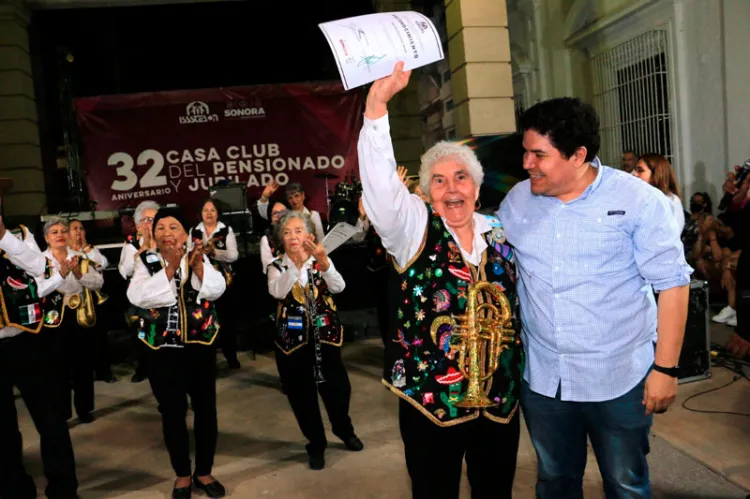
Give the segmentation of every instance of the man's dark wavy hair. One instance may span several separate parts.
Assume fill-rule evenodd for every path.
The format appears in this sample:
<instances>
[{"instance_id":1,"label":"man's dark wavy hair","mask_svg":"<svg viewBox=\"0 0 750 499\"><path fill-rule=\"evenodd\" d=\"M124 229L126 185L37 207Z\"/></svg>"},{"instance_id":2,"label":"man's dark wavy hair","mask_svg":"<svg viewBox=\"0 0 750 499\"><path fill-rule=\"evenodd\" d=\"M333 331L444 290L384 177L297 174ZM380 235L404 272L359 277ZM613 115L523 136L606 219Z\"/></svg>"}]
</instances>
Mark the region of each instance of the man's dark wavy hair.
<instances>
[{"instance_id":1,"label":"man's dark wavy hair","mask_svg":"<svg viewBox=\"0 0 750 499\"><path fill-rule=\"evenodd\" d=\"M553 146L557 149L568 159L580 147L586 147L587 151L585 161L590 162L598 153L600 146L599 119L596 112L592 106L577 98L564 97L552 99L538 103L524 112L520 119L520 126L523 131L533 130L542 135L547 136Z\"/></svg>"}]
</instances>

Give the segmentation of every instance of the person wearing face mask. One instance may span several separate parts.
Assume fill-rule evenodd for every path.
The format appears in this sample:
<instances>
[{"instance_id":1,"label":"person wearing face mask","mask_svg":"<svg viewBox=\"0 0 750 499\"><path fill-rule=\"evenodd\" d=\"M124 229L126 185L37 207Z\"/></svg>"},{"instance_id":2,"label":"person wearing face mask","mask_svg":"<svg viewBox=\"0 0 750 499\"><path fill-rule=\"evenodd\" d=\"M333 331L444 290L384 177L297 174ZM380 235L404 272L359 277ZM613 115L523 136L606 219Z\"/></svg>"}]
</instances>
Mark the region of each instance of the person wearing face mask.
<instances>
[{"instance_id":1,"label":"person wearing face mask","mask_svg":"<svg viewBox=\"0 0 750 499\"><path fill-rule=\"evenodd\" d=\"M696 192L691 197L689 205L690 216L686 218L686 222L681 237L685 252L686 259L691 265L695 266L695 245L698 239L701 226L706 218L711 216L712 212L712 204L710 196L706 193L702 192Z\"/></svg>"},{"instance_id":2,"label":"person wearing face mask","mask_svg":"<svg viewBox=\"0 0 750 499\"><path fill-rule=\"evenodd\" d=\"M301 184L297 183L291 183L286 186L285 193L287 203L291 210L301 211L310 215L315 227L314 234L318 242L322 242L325 235L325 233L320 215L317 211L308 209L305 205L305 192ZM274 182L265 186L264 190L257 204L259 213L262 218L268 220L268 209L269 199L279 187L278 183Z\"/></svg>"},{"instance_id":3,"label":"person wearing face mask","mask_svg":"<svg viewBox=\"0 0 750 499\"><path fill-rule=\"evenodd\" d=\"M153 220L159 208L159 204L151 200L147 200L142 202L137 206L133 215L133 219L136 225L136 233L128 235L122 249L118 266L118 269L124 280L129 281L133 274L138 254L142 247L149 251L155 249L156 244L151 236ZM140 341L136 341L136 369L131 379L131 383L139 383L147 379L146 364L143 357L147 351L145 346ZM132 328L132 321L135 316L135 311L131 303L131 308L127 313L128 327Z\"/></svg>"},{"instance_id":4,"label":"person wearing face mask","mask_svg":"<svg viewBox=\"0 0 750 499\"><path fill-rule=\"evenodd\" d=\"M397 293L392 296L395 313L386 345L383 382L399 399L399 422L413 498L458 498L464 457L473 498L511 498L520 436L519 389L525 354L519 338L515 263L512 249L505 242L503 226L497 218L476 213L484 171L472 148L455 143L439 142L422 155L419 176L420 186L427 203L414 194L399 180L390 131L387 103L409 82L411 71L403 71L403 62L398 62L391 75L373 83L368 93L358 150L364 209L392 258L398 277ZM493 336L492 348L473 336L480 333L484 337ZM476 375L475 367L490 373L485 377ZM473 358L470 371L463 355ZM470 317L482 317L483 323L473 322Z\"/></svg>"},{"instance_id":5,"label":"person wearing face mask","mask_svg":"<svg viewBox=\"0 0 750 499\"><path fill-rule=\"evenodd\" d=\"M283 245L276 239L275 232L276 226L280 220L290 209L286 203L282 201L274 201L271 207L271 226L267 228L265 234L261 237L260 244L260 256L263 273L266 274L268 266L277 258L283 249Z\"/></svg>"},{"instance_id":6,"label":"person wearing face mask","mask_svg":"<svg viewBox=\"0 0 750 499\"><path fill-rule=\"evenodd\" d=\"M211 265L208 256L204 254L201 240L196 241L192 251L186 253L185 246L188 236L180 213L176 210L160 209L153 220L153 239L156 243L156 250L140 249L132 278L127 291L128 300L139 309L136 324L138 339L149 349L146 359L148 363L149 381L161 415L164 439L176 477L172 497L178 499L191 498L191 484L213 498L224 497L226 489L211 475L214 459L218 430L216 407L216 371L214 342L220 329L214 303L226 290L225 277ZM186 421L189 396L194 415L196 471L191 474L189 436Z\"/></svg>"},{"instance_id":7,"label":"person wearing face mask","mask_svg":"<svg viewBox=\"0 0 750 499\"><path fill-rule=\"evenodd\" d=\"M224 274L228 289L231 285L234 273L231 263L236 262L239 256L236 238L233 229L219 220L221 213L215 202L211 199L206 199L202 204L199 211L201 219L200 223L189 231L188 250L192 250L196 242L201 241L203 250L215 268ZM217 301L216 306L223 325L221 334L219 336L219 344L230 369L237 369L241 368L237 355L237 339L235 329L229 320L231 316L230 295L226 292L221 299Z\"/></svg>"},{"instance_id":8,"label":"person wearing face mask","mask_svg":"<svg viewBox=\"0 0 750 499\"><path fill-rule=\"evenodd\" d=\"M277 238L283 245L283 256L275 260L268 268L268 291L278 302L275 339L276 361L281 382L301 430L309 442L306 447L310 469L321 470L325 465L324 453L327 443L318 402L318 391L323 400L335 435L341 439L349 450L361 451L364 445L356 435L349 414L351 387L347 372L342 362L340 348L343 343L343 332L332 296L344 290L345 282L329 259L323 245L313 239L314 223L308 214L298 211L290 211L276 224Z\"/></svg>"}]
</instances>

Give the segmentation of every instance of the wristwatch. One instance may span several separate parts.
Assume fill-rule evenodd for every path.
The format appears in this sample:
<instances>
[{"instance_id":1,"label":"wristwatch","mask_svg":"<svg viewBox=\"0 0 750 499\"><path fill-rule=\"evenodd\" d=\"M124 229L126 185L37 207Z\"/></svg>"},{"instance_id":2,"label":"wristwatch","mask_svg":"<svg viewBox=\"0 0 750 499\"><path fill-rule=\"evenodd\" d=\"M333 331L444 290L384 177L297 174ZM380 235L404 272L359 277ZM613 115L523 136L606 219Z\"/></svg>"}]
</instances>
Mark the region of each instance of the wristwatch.
<instances>
[{"instance_id":1,"label":"wristwatch","mask_svg":"<svg viewBox=\"0 0 750 499\"><path fill-rule=\"evenodd\" d=\"M680 368L679 366L675 366L670 368L660 366L654 363L653 366L653 370L667 375L671 377L676 378L679 376Z\"/></svg>"}]
</instances>

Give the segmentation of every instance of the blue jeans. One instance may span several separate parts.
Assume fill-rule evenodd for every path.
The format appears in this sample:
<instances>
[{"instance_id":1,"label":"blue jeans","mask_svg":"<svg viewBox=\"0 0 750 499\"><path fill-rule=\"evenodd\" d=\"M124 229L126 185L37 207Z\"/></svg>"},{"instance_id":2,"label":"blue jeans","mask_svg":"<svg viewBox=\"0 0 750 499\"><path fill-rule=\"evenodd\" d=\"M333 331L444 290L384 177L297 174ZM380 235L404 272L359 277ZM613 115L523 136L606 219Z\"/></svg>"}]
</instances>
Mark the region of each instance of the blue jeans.
<instances>
[{"instance_id":1,"label":"blue jeans","mask_svg":"<svg viewBox=\"0 0 750 499\"><path fill-rule=\"evenodd\" d=\"M645 379L627 393L613 400L601 402L561 402L559 389L555 398L546 397L532 391L526 381L521 384L521 406L538 460L538 478L535 495L539 499L583 499L582 483L587 457L587 435L591 441L603 479L605 495L609 499L639 498L648 499L652 497L646 456L650 450L648 436L653 416L646 417L642 401Z\"/></svg>"}]
</instances>

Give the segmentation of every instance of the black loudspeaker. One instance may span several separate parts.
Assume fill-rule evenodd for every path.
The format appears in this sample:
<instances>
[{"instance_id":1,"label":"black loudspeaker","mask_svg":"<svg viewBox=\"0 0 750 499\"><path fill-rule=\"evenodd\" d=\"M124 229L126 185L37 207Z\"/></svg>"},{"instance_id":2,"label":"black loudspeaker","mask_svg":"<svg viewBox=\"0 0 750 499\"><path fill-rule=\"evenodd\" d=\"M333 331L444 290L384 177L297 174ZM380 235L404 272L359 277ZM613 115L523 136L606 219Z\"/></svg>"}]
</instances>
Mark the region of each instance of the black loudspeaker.
<instances>
[{"instance_id":1,"label":"black loudspeaker","mask_svg":"<svg viewBox=\"0 0 750 499\"><path fill-rule=\"evenodd\" d=\"M217 185L212 187L209 192L211 198L219 203L224 212L235 212L247 210L247 203L246 186L243 184L229 184L225 185Z\"/></svg>"},{"instance_id":2,"label":"black loudspeaker","mask_svg":"<svg viewBox=\"0 0 750 499\"><path fill-rule=\"evenodd\" d=\"M711 378L710 336L709 286L707 281L691 281L690 288L688 314L684 340L680 356L679 364L680 368L679 383L684 383Z\"/></svg>"}]
</instances>

